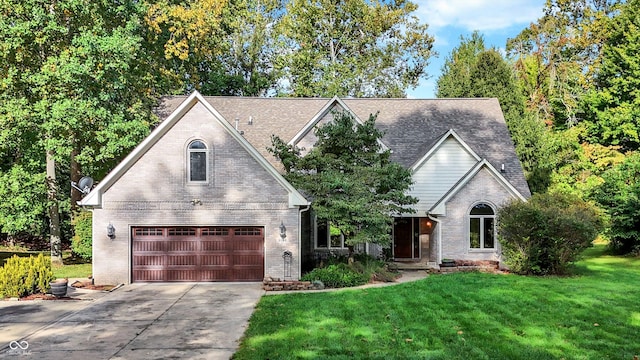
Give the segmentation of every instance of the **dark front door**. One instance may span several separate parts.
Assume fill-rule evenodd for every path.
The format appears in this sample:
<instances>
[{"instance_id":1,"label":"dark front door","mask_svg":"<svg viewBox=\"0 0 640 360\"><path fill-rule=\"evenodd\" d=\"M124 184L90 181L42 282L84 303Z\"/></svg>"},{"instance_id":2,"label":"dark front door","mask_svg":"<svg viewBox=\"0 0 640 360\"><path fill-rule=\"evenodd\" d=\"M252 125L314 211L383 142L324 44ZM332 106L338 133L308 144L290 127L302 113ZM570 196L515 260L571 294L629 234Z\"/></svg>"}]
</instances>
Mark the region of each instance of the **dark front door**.
<instances>
[{"instance_id":1,"label":"dark front door","mask_svg":"<svg viewBox=\"0 0 640 360\"><path fill-rule=\"evenodd\" d=\"M410 259L412 258L413 237L412 224L412 219L396 219L394 223L394 258L401 259L403 258Z\"/></svg>"}]
</instances>

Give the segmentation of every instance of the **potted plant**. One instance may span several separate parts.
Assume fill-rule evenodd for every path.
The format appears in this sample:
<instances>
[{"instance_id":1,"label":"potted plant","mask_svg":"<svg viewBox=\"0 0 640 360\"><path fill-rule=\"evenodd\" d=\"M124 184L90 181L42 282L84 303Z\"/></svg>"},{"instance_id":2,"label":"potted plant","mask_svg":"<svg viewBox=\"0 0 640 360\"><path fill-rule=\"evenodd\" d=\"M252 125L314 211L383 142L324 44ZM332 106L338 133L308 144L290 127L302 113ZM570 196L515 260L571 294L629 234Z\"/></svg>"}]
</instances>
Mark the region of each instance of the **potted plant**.
<instances>
[{"instance_id":1,"label":"potted plant","mask_svg":"<svg viewBox=\"0 0 640 360\"><path fill-rule=\"evenodd\" d=\"M50 290L51 294L57 297L61 297L66 295L67 291L68 281L67 277L63 279L57 279L50 282Z\"/></svg>"},{"instance_id":2,"label":"potted plant","mask_svg":"<svg viewBox=\"0 0 640 360\"><path fill-rule=\"evenodd\" d=\"M451 259L442 259L440 266L441 267L455 267L456 265L455 260Z\"/></svg>"}]
</instances>

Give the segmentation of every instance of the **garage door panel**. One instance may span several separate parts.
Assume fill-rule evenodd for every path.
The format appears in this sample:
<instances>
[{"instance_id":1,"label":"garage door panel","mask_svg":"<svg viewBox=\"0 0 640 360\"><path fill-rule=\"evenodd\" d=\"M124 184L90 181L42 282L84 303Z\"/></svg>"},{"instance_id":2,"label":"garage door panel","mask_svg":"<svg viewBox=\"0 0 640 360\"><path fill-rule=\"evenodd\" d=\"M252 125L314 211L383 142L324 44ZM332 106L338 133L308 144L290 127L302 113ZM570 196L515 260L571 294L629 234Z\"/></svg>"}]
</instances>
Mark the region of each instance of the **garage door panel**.
<instances>
[{"instance_id":1,"label":"garage door panel","mask_svg":"<svg viewBox=\"0 0 640 360\"><path fill-rule=\"evenodd\" d=\"M263 227L230 228L226 227L172 227L168 228L154 227L133 228L132 257L132 281L261 281L264 275L264 244Z\"/></svg>"},{"instance_id":2,"label":"garage door panel","mask_svg":"<svg viewBox=\"0 0 640 360\"><path fill-rule=\"evenodd\" d=\"M201 262L199 263L203 266L231 266L231 257L227 254L204 254L200 256Z\"/></svg>"},{"instance_id":3,"label":"garage door panel","mask_svg":"<svg viewBox=\"0 0 640 360\"><path fill-rule=\"evenodd\" d=\"M166 271L166 281L180 282L178 281L187 282L198 281L198 271L194 269L193 270L181 269L171 269Z\"/></svg>"},{"instance_id":4,"label":"garage door panel","mask_svg":"<svg viewBox=\"0 0 640 360\"><path fill-rule=\"evenodd\" d=\"M140 268L157 269L162 269L164 266L166 261L164 255L152 255L140 254L133 258L133 265Z\"/></svg>"},{"instance_id":5,"label":"garage door panel","mask_svg":"<svg viewBox=\"0 0 640 360\"><path fill-rule=\"evenodd\" d=\"M167 267L186 266L191 266L196 267L198 263L198 254L190 254L188 255L168 255L166 261Z\"/></svg>"},{"instance_id":6,"label":"garage door panel","mask_svg":"<svg viewBox=\"0 0 640 360\"><path fill-rule=\"evenodd\" d=\"M160 270L151 270L139 269L134 272L135 277L136 276L140 279L145 279L144 281L152 282L159 281L164 281L165 276L164 271Z\"/></svg>"},{"instance_id":7,"label":"garage door panel","mask_svg":"<svg viewBox=\"0 0 640 360\"><path fill-rule=\"evenodd\" d=\"M164 239L153 239L149 240L141 240L134 242L133 249L136 252L164 252L165 250L164 246L166 242Z\"/></svg>"},{"instance_id":8,"label":"garage door panel","mask_svg":"<svg viewBox=\"0 0 640 360\"><path fill-rule=\"evenodd\" d=\"M203 239L201 242L201 250L204 252L227 252L229 249L229 242L222 238L218 239Z\"/></svg>"}]
</instances>

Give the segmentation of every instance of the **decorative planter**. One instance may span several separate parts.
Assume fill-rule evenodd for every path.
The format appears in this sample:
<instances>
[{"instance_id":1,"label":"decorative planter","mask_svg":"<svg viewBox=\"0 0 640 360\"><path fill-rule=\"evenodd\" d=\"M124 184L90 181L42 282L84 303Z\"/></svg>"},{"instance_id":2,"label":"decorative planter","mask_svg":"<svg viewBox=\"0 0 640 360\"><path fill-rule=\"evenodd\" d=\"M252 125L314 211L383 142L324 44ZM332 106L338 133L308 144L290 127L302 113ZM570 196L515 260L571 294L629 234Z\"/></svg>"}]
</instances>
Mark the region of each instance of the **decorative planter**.
<instances>
[{"instance_id":1,"label":"decorative planter","mask_svg":"<svg viewBox=\"0 0 640 360\"><path fill-rule=\"evenodd\" d=\"M447 259L443 259L440 265L440 267L455 267L456 265L455 260Z\"/></svg>"},{"instance_id":2,"label":"decorative planter","mask_svg":"<svg viewBox=\"0 0 640 360\"><path fill-rule=\"evenodd\" d=\"M51 294L57 297L61 297L66 295L67 291L68 281L67 279L58 279L51 282L50 283L50 290Z\"/></svg>"}]
</instances>

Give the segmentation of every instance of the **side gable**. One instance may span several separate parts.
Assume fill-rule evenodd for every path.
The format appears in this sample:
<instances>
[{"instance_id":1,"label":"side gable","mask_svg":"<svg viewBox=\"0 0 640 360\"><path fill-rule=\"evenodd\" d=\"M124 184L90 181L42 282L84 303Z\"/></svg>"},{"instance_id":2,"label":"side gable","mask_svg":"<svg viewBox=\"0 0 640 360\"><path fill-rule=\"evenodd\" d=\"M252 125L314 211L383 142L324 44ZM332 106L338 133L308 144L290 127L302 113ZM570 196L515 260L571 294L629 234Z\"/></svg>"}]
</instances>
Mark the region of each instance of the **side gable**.
<instances>
[{"instance_id":1,"label":"side gable","mask_svg":"<svg viewBox=\"0 0 640 360\"><path fill-rule=\"evenodd\" d=\"M435 204L429 209L428 213L435 215L446 215L446 203L462 189L483 169L487 169L494 179L514 197L524 201L527 198L522 194L511 184L506 180L502 174L485 159L479 162L463 177Z\"/></svg>"},{"instance_id":2,"label":"side gable","mask_svg":"<svg viewBox=\"0 0 640 360\"><path fill-rule=\"evenodd\" d=\"M289 194L289 206L292 207L310 204L307 200L289 183L279 173L239 132L234 129L230 122L223 118L213 106L202 97L196 90L181 103L175 111L165 120L145 139L119 164L84 198L78 204L83 206L101 207L103 194L107 191L139 160L178 122L198 103L206 109L207 113L211 115L212 119L218 123L240 146L244 150Z\"/></svg>"},{"instance_id":3,"label":"side gable","mask_svg":"<svg viewBox=\"0 0 640 360\"><path fill-rule=\"evenodd\" d=\"M317 139L316 139L312 130L321 124L324 124L332 121L333 117L332 112L337 110L340 111L345 111L353 116L354 120L359 124L363 124L365 122L347 106L344 101L337 97L334 97L309 121L305 125L288 143L289 145L293 145L300 148L310 149L315 143ZM388 146L379 140L379 143L383 151L387 150Z\"/></svg>"},{"instance_id":4,"label":"side gable","mask_svg":"<svg viewBox=\"0 0 640 360\"><path fill-rule=\"evenodd\" d=\"M448 130L424 156L411 167L413 184L409 194L420 200L414 207L419 214L430 210L432 206L438 202L457 183L481 160L477 154L466 145L454 130Z\"/></svg>"},{"instance_id":5,"label":"side gable","mask_svg":"<svg viewBox=\"0 0 640 360\"><path fill-rule=\"evenodd\" d=\"M350 112L353 115L357 122L362 123L362 121L352 112L348 108L340 98L334 97L324 105L316 115L306 123L302 129L289 141L289 145L293 145L297 146L306 137L312 133L313 128L317 126L322 120L327 120L327 116L330 115L333 110L337 108L341 108L342 110ZM316 141L312 141L312 145L313 143Z\"/></svg>"}]
</instances>

